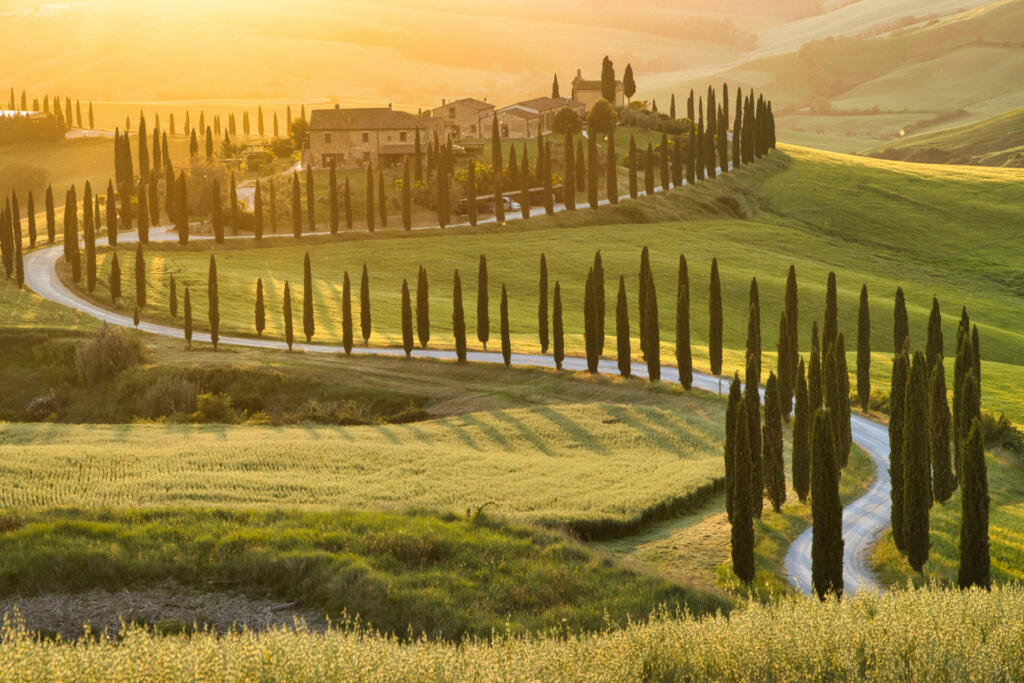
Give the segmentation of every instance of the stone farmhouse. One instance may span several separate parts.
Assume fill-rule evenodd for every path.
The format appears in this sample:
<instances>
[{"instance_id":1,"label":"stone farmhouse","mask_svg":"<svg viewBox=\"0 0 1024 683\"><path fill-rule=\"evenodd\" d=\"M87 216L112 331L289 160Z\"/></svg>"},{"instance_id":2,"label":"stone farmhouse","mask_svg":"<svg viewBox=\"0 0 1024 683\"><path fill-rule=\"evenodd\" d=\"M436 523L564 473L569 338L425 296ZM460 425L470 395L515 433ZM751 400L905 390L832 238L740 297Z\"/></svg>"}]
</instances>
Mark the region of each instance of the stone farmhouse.
<instances>
[{"instance_id":1,"label":"stone farmhouse","mask_svg":"<svg viewBox=\"0 0 1024 683\"><path fill-rule=\"evenodd\" d=\"M602 89L602 84L600 80L587 80L583 79L581 70L578 68L576 76L572 82L572 100L583 104L587 111L603 96ZM616 80L616 89L614 101L610 103L617 108L623 107L625 103L624 86L622 80Z\"/></svg>"},{"instance_id":2,"label":"stone farmhouse","mask_svg":"<svg viewBox=\"0 0 1024 683\"><path fill-rule=\"evenodd\" d=\"M582 117L586 115L586 106L582 103L564 98L541 97L510 105L481 115L478 127L484 137L488 136L492 126L492 118L496 116L498 120L499 133L502 138L522 139L534 137L541 133L546 134L551 132L556 114L563 109L570 109Z\"/></svg>"},{"instance_id":3,"label":"stone farmhouse","mask_svg":"<svg viewBox=\"0 0 1024 683\"><path fill-rule=\"evenodd\" d=\"M333 161L340 168L352 168L372 164L376 167L398 165L415 152L415 133L419 131L424 152L436 133L440 141L446 144L449 139L449 129L443 120L423 117L390 108L368 108L344 109L337 106L333 109L313 110L310 117L308 160L313 167L329 167Z\"/></svg>"},{"instance_id":4,"label":"stone farmhouse","mask_svg":"<svg viewBox=\"0 0 1024 683\"><path fill-rule=\"evenodd\" d=\"M473 98L463 98L449 102L442 99L442 106L431 110L431 117L445 122L453 139L468 138L479 138L490 133L490 129L481 131L479 127L481 119L484 115L493 112L495 108L493 104Z\"/></svg>"}]
</instances>

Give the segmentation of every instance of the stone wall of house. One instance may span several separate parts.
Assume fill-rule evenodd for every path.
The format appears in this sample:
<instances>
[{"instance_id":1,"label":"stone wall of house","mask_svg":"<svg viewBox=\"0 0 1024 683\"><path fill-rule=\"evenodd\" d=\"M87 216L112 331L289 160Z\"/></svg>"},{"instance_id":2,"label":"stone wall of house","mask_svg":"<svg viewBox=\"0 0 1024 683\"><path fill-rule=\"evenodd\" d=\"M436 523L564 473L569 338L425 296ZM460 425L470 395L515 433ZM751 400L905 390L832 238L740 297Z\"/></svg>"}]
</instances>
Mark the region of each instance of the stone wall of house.
<instances>
[{"instance_id":1,"label":"stone wall of house","mask_svg":"<svg viewBox=\"0 0 1024 683\"><path fill-rule=\"evenodd\" d=\"M368 163L379 166L379 156L382 146L391 143L412 143L415 139L415 128L402 130L330 131L310 131L310 161L314 167L329 167L332 157L339 168L351 168L364 166ZM432 140L432 132L420 128L422 142L425 146L428 140Z\"/></svg>"}]
</instances>

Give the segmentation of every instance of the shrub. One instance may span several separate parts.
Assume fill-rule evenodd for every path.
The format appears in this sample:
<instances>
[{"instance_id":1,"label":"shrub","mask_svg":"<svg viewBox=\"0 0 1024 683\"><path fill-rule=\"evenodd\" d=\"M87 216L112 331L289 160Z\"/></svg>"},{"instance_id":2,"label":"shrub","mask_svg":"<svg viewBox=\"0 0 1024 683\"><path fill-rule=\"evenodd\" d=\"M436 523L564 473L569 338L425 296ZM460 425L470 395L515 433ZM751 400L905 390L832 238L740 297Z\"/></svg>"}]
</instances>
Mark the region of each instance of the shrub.
<instances>
[{"instance_id":1,"label":"shrub","mask_svg":"<svg viewBox=\"0 0 1024 683\"><path fill-rule=\"evenodd\" d=\"M214 394L210 393L203 393L196 397L197 411L194 416L196 421L202 423L208 423L231 424L237 421L237 416L233 408L231 399L228 395L221 393Z\"/></svg>"},{"instance_id":2,"label":"shrub","mask_svg":"<svg viewBox=\"0 0 1024 683\"><path fill-rule=\"evenodd\" d=\"M1024 432L1008 419L1002 412L998 416L993 413L983 412L981 417L986 448L993 448L999 447L1017 453L1024 452Z\"/></svg>"},{"instance_id":3,"label":"shrub","mask_svg":"<svg viewBox=\"0 0 1024 683\"><path fill-rule=\"evenodd\" d=\"M123 328L104 325L91 339L78 345L75 351L75 366L80 380L87 385L97 384L113 377L124 370L142 363L145 359L145 345L140 335L132 331Z\"/></svg>"},{"instance_id":4,"label":"shrub","mask_svg":"<svg viewBox=\"0 0 1024 683\"><path fill-rule=\"evenodd\" d=\"M291 140L287 138L276 138L271 143L271 152L278 158L285 158L289 157L293 154L295 147Z\"/></svg>"},{"instance_id":5,"label":"shrub","mask_svg":"<svg viewBox=\"0 0 1024 683\"><path fill-rule=\"evenodd\" d=\"M47 394L35 398L31 400L25 410L25 420L32 422L54 421L59 415L60 409L60 403L55 392L51 389Z\"/></svg>"},{"instance_id":6,"label":"shrub","mask_svg":"<svg viewBox=\"0 0 1024 683\"><path fill-rule=\"evenodd\" d=\"M153 419L171 415L177 413L192 413L196 410L198 389L195 383L178 374L159 377L146 391L138 401L136 407L136 414Z\"/></svg>"}]
</instances>

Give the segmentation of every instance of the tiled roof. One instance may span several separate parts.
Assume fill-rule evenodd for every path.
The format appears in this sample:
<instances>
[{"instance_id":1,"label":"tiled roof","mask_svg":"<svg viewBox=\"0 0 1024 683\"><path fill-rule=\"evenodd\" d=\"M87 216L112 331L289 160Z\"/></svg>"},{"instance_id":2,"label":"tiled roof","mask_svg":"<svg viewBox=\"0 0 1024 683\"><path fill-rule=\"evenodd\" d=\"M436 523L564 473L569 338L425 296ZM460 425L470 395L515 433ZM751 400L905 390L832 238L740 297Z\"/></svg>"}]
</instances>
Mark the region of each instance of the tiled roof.
<instances>
[{"instance_id":1,"label":"tiled roof","mask_svg":"<svg viewBox=\"0 0 1024 683\"><path fill-rule=\"evenodd\" d=\"M427 120L410 113L394 110L390 108L362 108L358 109L325 109L312 111L310 118L310 130L392 130L429 127Z\"/></svg>"}]
</instances>

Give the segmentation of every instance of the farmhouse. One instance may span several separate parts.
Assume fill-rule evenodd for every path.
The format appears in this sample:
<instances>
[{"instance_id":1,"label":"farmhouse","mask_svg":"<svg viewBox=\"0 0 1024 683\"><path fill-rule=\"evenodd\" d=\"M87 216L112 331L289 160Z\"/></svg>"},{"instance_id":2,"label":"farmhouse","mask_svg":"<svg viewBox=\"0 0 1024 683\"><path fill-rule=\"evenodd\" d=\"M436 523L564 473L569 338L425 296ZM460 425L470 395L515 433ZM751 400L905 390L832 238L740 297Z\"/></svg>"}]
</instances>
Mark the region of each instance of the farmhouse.
<instances>
[{"instance_id":1,"label":"farmhouse","mask_svg":"<svg viewBox=\"0 0 1024 683\"><path fill-rule=\"evenodd\" d=\"M444 121L448 128L450 136L455 139L482 137L481 132L486 135L490 130L480 131L479 124L482 116L488 112L493 112L495 106L487 102L473 98L464 98L449 102L442 99L442 106L431 110L432 118Z\"/></svg>"},{"instance_id":2,"label":"farmhouse","mask_svg":"<svg viewBox=\"0 0 1024 683\"><path fill-rule=\"evenodd\" d=\"M416 132L419 131L424 148L436 133L443 144L448 141L448 130L442 120L422 117L388 108L370 108L342 109L335 105L334 109L313 110L310 117L309 147L308 160L313 167L329 167L333 161L339 167L358 167L369 163L375 166L388 166L402 163L406 157L414 153Z\"/></svg>"},{"instance_id":3,"label":"farmhouse","mask_svg":"<svg viewBox=\"0 0 1024 683\"><path fill-rule=\"evenodd\" d=\"M522 139L534 137L540 133L550 133L557 113L564 109L571 109L582 117L586 112L586 105L564 98L540 97L504 107L493 112L488 112L480 117L480 129L486 135L492 125L492 118L497 116L500 136L504 138Z\"/></svg>"},{"instance_id":4,"label":"farmhouse","mask_svg":"<svg viewBox=\"0 0 1024 683\"><path fill-rule=\"evenodd\" d=\"M587 80L583 79L581 70L578 69L576 76L572 82L572 100L583 104L587 111L599 100L603 97L601 80ZM617 79L615 83L616 87L614 101L610 103L617 108L624 106L625 99L623 82Z\"/></svg>"}]
</instances>

